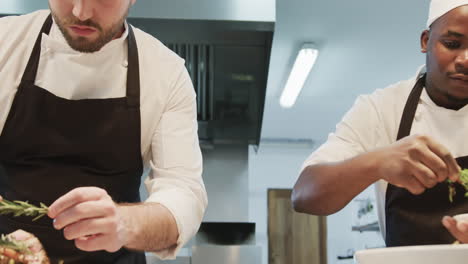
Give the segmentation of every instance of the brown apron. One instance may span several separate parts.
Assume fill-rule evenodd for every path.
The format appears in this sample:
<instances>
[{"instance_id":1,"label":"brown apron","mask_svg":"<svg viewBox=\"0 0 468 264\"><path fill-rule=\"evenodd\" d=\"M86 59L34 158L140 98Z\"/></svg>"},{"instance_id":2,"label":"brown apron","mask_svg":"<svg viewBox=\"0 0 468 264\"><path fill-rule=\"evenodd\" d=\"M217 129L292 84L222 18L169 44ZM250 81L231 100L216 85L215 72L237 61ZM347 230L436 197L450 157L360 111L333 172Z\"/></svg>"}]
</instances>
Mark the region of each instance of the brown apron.
<instances>
[{"instance_id":1,"label":"brown apron","mask_svg":"<svg viewBox=\"0 0 468 264\"><path fill-rule=\"evenodd\" d=\"M468 213L468 198L464 197L465 189L460 185L456 184L456 195L452 203L449 201L448 184L444 182L436 185L434 188L428 189L421 195L414 195L405 189L388 184L386 195L386 206L385 210L386 220L386 246L393 246L421 245L434 244L445 244L452 243L455 239L441 223L443 216L451 216L462 213ZM404 110L401 120L397 138L399 140L409 135L420 97L425 85L425 75L418 80L408 98ZM461 168L468 168L468 156L464 156L455 159Z\"/></svg>"},{"instance_id":2,"label":"brown apron","mask_svg":"<svg viewBox=\"0 0 468 264\"><path fill-rule=\"evenodd\" d=\"M0 194L7 199L28 201L35 204L42 202L48 205L74 188L84 186L95 186L105 189L116 202L140 202L139 189L143 166L141 154L140 107L140 87L138 53L134 33L129 25L127 89L125 98L67 100L56 96L44 89L35 85L36 74L39 65L42 33L49 34L53 19L49 16L45 22L36 42L15 97L0 138ZM77 263L87 264L98 263L145 264L145 255L141 252L133 252L123 249L115 253L100 252L85 252L77 249L72 241L67 241L63 236L63 232L55 230L49 218L45 217L36 222L32 222L30 217L20 217L0 216L0 233L9 233L18 229L23 229L36 235L43 244L53 263L63 260L68 264Z\"/></svg>"}]
</instances>

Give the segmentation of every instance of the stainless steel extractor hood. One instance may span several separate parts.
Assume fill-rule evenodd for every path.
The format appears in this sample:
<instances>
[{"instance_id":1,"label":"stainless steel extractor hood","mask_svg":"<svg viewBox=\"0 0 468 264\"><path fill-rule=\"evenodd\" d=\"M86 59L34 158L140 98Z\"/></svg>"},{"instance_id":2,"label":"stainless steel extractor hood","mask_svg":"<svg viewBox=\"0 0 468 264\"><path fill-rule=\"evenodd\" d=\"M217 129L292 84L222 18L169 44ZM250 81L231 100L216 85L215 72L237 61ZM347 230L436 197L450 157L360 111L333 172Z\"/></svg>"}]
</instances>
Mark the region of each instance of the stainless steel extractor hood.
<instances>
[{"instance_id":1,"label":"stainless steel extractor hood","mask_svg":"<svg viewBox=\"0 0 468 264\"><path fill-rule=\"evenodd\" d=\"M145 18L156 18L171 19L218 20L241 21L252 21L275 22L275 0L185 0L138 0L130 13L130 17ZM22 14L31 12L40 9L44 9L48 8L48 0L0 0L0 14Z\"/></svg>"}]
</instances>

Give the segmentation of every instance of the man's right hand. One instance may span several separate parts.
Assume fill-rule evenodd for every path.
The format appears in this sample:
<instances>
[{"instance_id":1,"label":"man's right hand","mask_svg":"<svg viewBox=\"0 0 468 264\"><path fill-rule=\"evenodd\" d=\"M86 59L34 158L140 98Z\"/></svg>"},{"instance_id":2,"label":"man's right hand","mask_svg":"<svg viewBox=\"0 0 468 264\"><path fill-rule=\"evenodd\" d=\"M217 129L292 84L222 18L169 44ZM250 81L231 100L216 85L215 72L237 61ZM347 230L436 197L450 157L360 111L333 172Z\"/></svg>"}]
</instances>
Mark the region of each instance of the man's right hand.
<instances>
[{"instance_id":1,"label":"man's right hand","mask_svg":"<svg viewBox=\"0 0 468 264\"><path fill-rule=\"evenodd\" d=\"M387 147L379 149L376 153L379 157L378 172L379 177L398 187L404 188L413 194L418 195L423 193L426 189L434 187L438 183L445 181L447 179L454 181L458 181L459 177L460 168L450 152L443 146L427 136L421 135L413 135L404 138Z\"/></svg>"}]
</instances>

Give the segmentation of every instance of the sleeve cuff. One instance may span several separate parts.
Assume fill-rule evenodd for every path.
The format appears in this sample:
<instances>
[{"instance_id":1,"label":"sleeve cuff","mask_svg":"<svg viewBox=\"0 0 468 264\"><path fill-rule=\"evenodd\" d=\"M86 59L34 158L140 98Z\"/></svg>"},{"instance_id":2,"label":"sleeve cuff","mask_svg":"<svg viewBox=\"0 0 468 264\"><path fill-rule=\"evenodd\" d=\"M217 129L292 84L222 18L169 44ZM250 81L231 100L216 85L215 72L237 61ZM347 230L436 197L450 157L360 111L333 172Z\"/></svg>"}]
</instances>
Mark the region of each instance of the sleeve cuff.
<instances>
[{"instance_id":1,"label":"sleeve cuff","mask_svg":"<svg viewBox=\"0 0 468 264\"><path fill-rule=\"evenodd\" d=\"M201 219L203 215L203 210L194 209L198 206L191 203L182 203L180 199L185 200L182 194L182 198L180 192L175 191L175 194L168 190L163 193L155 194L151 195L145 202L157 203L167 208L173 216L176 222L179 235L176 245L170 248L151 253L153 253L159 258L163 260L171 259L175 259L183 247L192 237L197 231L200 225ZM186 207L181 208L180 204L191 204Z\"/></svg>"}]
</instances>

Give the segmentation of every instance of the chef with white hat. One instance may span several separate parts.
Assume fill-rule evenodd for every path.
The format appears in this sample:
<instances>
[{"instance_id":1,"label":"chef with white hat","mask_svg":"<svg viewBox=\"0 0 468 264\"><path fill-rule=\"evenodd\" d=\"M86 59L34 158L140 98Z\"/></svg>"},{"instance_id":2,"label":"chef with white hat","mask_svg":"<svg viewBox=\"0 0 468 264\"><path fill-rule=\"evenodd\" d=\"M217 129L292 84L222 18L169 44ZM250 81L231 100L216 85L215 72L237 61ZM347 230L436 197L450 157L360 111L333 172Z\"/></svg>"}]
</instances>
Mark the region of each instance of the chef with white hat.
<instances>
[{"instance_id":1,"label":"chef with white hat","mask_svg":"<svg viewBox=\"0 0 468 264\"><path fill-rule=\"evenodd\" d=\"M421 36L421 52L426 54L426 64L413 79L399 82L384 89L380 89L369 95L360 96L324 144L305 161L301 174L295 185L292 197L295 209L300 212L318 215L327 215L337 212L362 191L372 184L376 185L380 224L387 246L393 246L452 243L457 240L468 244L468 224L455 221L452 216L468 212L468 200L465 196L466 189L460 184L460 171L468 166L468 0L432 0L427 25Z\"/></svg>"}]
</instances>

